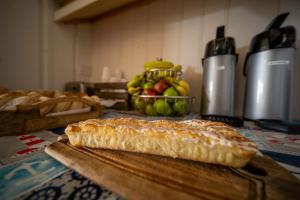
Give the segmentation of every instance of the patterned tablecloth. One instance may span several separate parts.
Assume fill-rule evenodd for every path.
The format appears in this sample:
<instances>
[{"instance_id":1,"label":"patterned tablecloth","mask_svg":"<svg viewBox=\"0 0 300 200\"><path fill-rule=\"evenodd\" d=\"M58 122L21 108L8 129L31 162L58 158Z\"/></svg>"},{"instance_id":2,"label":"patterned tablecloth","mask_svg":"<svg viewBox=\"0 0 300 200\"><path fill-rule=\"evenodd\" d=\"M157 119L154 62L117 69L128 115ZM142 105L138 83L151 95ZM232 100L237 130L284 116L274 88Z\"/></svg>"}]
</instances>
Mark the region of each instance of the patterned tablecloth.
<instances>
[{"instance_id":1,"label":"patterned tablecloth","mask_svg":"<svg viewBox=\"0 0 300 200\"><path fill-rule=\"evenodd\" d=\"M60 128L49 131L42 131L31 133L24 133L14 136L0 137L0 200L11 199L88 199L92 200L101 199L105 199L114 200L123 198L103 187L95 184L77 173L69 169L51 157L44 153L44 147L57 140L58 135L63 133L64 128ZM261 152L268 155L277 161L283 166L300 179L300 135L289 135L281 133L260 130L250 124L251 128L242 128L238 130L244 135L257 143ZM145 118L142 116L130 113L110 111L106 111L103 117L107 118L114 117L124 117ZM191 114L182 118L176 118L179 120L183 120L195 118L199 118L199 114ZM156 119L155 117L146 118L150 120Z\"/></svg>"}]
</instances>

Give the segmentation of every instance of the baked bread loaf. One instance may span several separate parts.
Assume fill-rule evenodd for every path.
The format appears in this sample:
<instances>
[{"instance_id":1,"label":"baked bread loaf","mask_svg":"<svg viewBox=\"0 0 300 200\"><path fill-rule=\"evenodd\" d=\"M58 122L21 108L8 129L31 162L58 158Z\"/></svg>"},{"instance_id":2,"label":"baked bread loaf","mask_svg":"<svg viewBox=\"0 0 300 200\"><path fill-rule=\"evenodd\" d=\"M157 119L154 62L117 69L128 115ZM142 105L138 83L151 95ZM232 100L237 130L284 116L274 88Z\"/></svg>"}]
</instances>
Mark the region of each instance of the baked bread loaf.
<instances>
[{"instance_id":1,"label":"baked bread loaf","mask_svg":"<svg viewBox=\"0 0 300 200\"><path fill-rule=\"evenodd\" d=\"M65 131L71 144L79 147L84 146L94 148L101 148L146 153L192 160L218 164L235 167L243 167L257 152L257 145L241 135L233 128L220 122L214 122L202 120L192 120L180 121L162 120L150 121L127 118L112 118L110 119L92 119L77 123L68 125Z\"/></svg>"},{"instance_id":2,"label":"baked bread loaf","mask_svg":"<svg viewBox=\"0 0 300 200\"><path fill-rule=\"evenodd\" d=\"M0 110L2 110L7 106L5 105L10 104L10 101L12 101L16 98L24 96L24 94L20 92L7 92L9 93L5 93L1 95L0 96Z\"/></svg>"},{"instance_id":3,"label":"baked bread loaf","mask_svg":"<svg viewBox=\"0 0 300 200\"><path fill-rule=\"evenodd\" d=\"M53 105L49 105L41 108L40 110L40 114L41 116L45 116L47 114L52 110L55 105L51 104ZM39 100L38 103L47 101L51 99L50 97L45 96L41 96L40 98L39 96Z\"/></svg>"},{"instance_id":4,"label":"baked bread loaf","mask_svg":"<svg viewBox=\"0 0 300 200\"><path fill-rule=\"evenodd\" d=\"M82 98L89 100L93 102L100 103L101 104L100 98L98 96L94 95L92 96L83 96ZM83 105L84 108L88 107L88 105Z\"/></svg>"},{"instance_id":5,"label":"baked bread loaf","mask_svg":"<svg viewBox=\"0 0 300 200\"><path fill-rule=\"evenodd\" d=\"M57 103L52 110L52 112L61 112L69 110L71 106L72 102L60 102L62 103ZM58 92L56 92L54 96L56 98L67 97L67 95L66 94L62 94Z\"/></svg>"},{"instance_id":6,"label":"baked bread loaf","mask_svg":"<svg viewBox=\"0 0 300 200\"><path fill-rule=\"evenodd\" d=\"M36 96L19 96L21 97L17 97L8 102L2 109L5 110L16 110L18 105L29 105L33 104L33 103L38 101L38 97Z\"/></svg>"},{"instance_id":7,"label":"baked bread loaf","mask_svg":"<svg viewBox=\"0 0 300 200\"><path fill-rule=\"evenodd\" d=\"M15 111L19 109L26 109L26 105L28 109L40 109L40 115L43 116L53 113L58 113L58 116L62 112L72 110L86 108L91 107L91 104L100 104L99 97L90 97L86 95L88 94L82 93L78 93L76 94L68 92L64 92L41 90L16 90L14 91L8 91L0 94L0 111ZM86 103L86 101L80 101L86 99L91 103Z\"/></svg>"}]
</instances>

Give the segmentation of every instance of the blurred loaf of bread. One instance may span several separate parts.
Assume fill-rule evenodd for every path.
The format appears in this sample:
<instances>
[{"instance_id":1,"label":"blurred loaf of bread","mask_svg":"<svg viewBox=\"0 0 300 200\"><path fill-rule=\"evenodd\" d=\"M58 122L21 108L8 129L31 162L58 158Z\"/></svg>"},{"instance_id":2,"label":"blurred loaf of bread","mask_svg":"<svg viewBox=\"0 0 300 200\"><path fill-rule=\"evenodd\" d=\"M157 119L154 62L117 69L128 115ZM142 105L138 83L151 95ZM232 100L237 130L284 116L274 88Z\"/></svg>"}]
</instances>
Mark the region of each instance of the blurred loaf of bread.
<instances>
[{"instance_id":1,"label":"blurred loaf of bread","mask_svg":"<svg viewBox=\"0 0 300 200\"><path fill-rule=\"evenodd\" d=\"M53 112L62 112L68 110L69 110L70 106L71 106L72 102L60 102L62 103L57 103L54 107L52 111ZM54 98L58 98L67 97L67 95L60 92L55 92L54 97Z\"/></svg>"},{"instance_id":2,"label":"blurred loaf of bread","mask_svg":"<svg viewBox=\"0 0 300 200\"><path fill-rule=\"evenodd\" d=\"M9 111L7 110L13 111L17 110L18 105L35 105L39 107L41 116L47 115L49 113L57 113L72 110L85 108L90 106L85 103L78 101L78 97L81 98L86 99L93 103L100 103L100 99L96 96L89 97L86 93L80 93L76 94L68 92L49 91L43 90L15 90L17 91L0 90L0 92L3 91L0 95L0 111ZM62 99L63 102L51 103L56 101L49 102L51 99L58 100L65 97L70 97L70 99Z\"/></svg>"}]
</instances>

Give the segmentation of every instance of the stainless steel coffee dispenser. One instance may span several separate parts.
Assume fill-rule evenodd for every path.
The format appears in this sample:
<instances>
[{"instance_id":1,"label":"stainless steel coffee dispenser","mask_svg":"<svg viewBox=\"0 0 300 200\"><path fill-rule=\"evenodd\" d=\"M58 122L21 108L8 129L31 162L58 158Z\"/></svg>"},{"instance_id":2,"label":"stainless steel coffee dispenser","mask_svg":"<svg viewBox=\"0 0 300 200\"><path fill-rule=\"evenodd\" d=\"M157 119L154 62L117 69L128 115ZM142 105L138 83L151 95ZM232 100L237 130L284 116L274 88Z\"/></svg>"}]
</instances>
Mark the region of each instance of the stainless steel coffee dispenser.
<instances>
[{"instance_id":1,"label":"stainless steel coffee dispenser","mask_svg":"<svg viewBox=\"0 0 300 200\"><path fill-rule=\"evenodd\" d=\"M295 47L296 31L293 26L280 27L289 14L290 13L285 13L279 15L275 18L273 20L264 32L258 34L251 40L250 51L247 55L244 68L244 74L246 77L246 85L244 109L244 118L252 120L288 120L292 104L292 90L293 74L295 63Z\"/></svg>"},{"instance_id":2,"label":"stainless steel coffee dispenser","mask_svg":"<svg viewBox=\"0 0 300 200\"><path fill-rule=\"evenodd\" d=\"M201 116L219 116L234 117L234 92L235 72L238 56L235 51L235 43L234 38L230 37L225 37L224 31L225 27L222 26L217 28L216 37L214 40L209 41L206 46L205 53L204 57L202 61L203 67L203 82L202 86L201 107Z\"/></svg>"}]
</instances>

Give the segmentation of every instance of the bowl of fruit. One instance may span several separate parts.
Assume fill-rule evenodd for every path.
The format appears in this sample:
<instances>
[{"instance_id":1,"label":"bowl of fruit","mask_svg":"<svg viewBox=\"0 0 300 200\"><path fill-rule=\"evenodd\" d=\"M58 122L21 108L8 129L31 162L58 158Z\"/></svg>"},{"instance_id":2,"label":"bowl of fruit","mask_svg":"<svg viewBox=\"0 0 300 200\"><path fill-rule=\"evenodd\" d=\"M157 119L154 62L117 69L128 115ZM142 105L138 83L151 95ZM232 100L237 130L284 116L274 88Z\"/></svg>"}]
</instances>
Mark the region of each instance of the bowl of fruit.
<instances>
[{"instance_id":1,"label":"bowl of fruit","mask_svg":"<svg viewBox=\"0 0 300 200\"><path fill-rule=\"evenodd\" d=\"M188 96L163 96L157 95L153 96L149 95L139 95L137 96L133 96L132 100L134 108L142 114L144 114L148 116L183 116L187 114L191 111L193 104L193 98Z\"/></svg>"},{"instance_id":2,"label":"bowl of fruit","mask_svg":"<svg viewBox=\"0 0 300 200\"><path fill-rule=\"evenodd\" d=\"M150 116L182 116L187 114L191 111L193 106L194 98L189 96L189 92L190 88L188 83L181 78L182 73L180 65L175 65L168 61L157 60L159 61L155 61L149 62L145 64L145 71L141 74L134 77L127 85L129 94L133 95L132 96L132 104L135 109L141 113Z\"/></svg>"}]
</instances>

